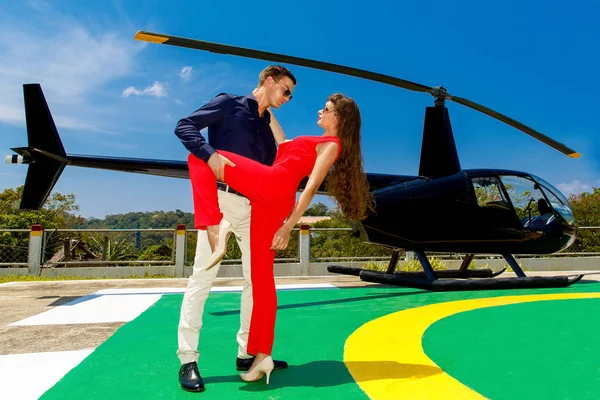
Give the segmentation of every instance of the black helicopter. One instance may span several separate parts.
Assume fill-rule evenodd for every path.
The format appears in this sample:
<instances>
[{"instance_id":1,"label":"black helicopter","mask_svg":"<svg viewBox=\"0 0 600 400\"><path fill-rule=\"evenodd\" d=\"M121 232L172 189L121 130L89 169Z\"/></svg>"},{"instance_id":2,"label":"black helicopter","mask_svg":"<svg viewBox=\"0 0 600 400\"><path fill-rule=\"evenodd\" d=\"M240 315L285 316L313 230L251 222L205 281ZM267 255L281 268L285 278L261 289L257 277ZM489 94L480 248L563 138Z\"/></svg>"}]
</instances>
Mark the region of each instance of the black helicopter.
<instances>
[{"instance_id":1,"label":"black helicopter","mask_svg":"<svg viewBox=\"0 0 600 400\"><path fill-rule=\"evenodd\" d=\"M461 170L448 112L444 101L451 100L474 109L508 124L573 158L578 158L580 154L544 135L504 115L466 99L450 95L444 87L430 87L401 79L358 69L296 57L149 32L139 31L134 38L138 40L303 66L368 79L414 91L429 93L434 97L434 107L426 107L419 171L419 176L366 173L376 205L376 212L356 226L355 233L369 242L392 248L393 252L386 273L332 265L327 268L331 272L355 275L366 281L434 290L466 290L547 287L564 287L579 281L583 276L526 277L512 254L549 254L565 249L574 242L577 229L569 201L554 187L539 177L524 172L492 169ZM29 164L21 205L21 209L39 209L44 203L66 165L122 171L189 179L186 161L176 161L71 155L66 154L40 86L36 84L24 84L24 95L29 147L11 149L19 155L7 156L7 162ZM494 278L505 271L469 270L468 266L476 254L501 254L516 274L517 278ZM459 270L433 271L425 252L449 252L466 254ZM395 271L401 249L414 251L425 271L414 273ZM319 193L326 193L323 185Z\"/></svg>"}]
</instances>

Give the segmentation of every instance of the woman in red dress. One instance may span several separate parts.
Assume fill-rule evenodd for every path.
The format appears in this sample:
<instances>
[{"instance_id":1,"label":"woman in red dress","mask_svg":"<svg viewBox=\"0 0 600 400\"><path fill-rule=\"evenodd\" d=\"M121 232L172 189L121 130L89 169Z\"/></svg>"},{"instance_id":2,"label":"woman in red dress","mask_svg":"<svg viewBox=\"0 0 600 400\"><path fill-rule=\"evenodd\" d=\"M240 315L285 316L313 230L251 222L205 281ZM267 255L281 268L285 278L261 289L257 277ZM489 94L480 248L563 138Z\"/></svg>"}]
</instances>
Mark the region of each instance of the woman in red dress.
<instances>
[{"instance_id":1,"label":"woman in red dress","mask_svg":"<svg viewBox=\"0 0 600 400\"><path fill-rule=\"evenodd\" d=\"M273 344L277 302L273 268L275 252L286 248L293 228L303 214L326 177L328 192L336 201L348 219L363 220L372 206L371 195L364 171L361 148L361 118L359 108L353 100L340 94L332 94L328 99L323 109L319 111L318 125L324 129L323 136L302 136L287 141L275 118L271 115L271 127L279 145L275 163L270 167L227 151L218 151L226 160L223 180L235 190L240 192L250 199L252 205L250 234L251 254L251 276L254 300L248 342L248 353L255 355L255 360L247 373L242 373L241 378L245 381L259 380L266 374L268 383L273 366L271 354ZM195 228L206 229L213 252L207 269L217 264L224 255L231 225L223 218L219 209L215 174L205 162L191 154L187 157L194 198ZM296 193L301 180L309 175L308 183L296 203Z\"/></svg>"}]
</instances>

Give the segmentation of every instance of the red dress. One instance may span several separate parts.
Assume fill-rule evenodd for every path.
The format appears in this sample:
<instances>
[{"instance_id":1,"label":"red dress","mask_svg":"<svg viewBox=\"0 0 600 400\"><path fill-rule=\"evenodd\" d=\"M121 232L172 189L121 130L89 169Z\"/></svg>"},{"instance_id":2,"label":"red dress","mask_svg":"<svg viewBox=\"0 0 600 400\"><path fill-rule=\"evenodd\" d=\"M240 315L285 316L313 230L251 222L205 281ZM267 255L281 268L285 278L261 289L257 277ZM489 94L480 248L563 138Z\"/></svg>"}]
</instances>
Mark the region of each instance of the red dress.
<instances>
[{"instance_id":1,"label":"red dress","mask_svg":"<svg viewBox=\"0 0 600 400\"><path fill-rule=\"evenodd\" d=\"M273 270L275 251L270 250L274 235L291 212L295 204L297 191L301 180L311 173L317 158L316 145L326 142L336 142L338 146L338 158L341 151L341 145L338 138L333 136L301 136L279 145L276 158L272 166L266 166L255 161L227 151L218 152L234 163L235 167L226 166L224 172L224 181L234 189L244 194L251 202L250 246L251 250L251 275L253 298L253 306L247 350L250 354L264 353L270 355L272 351L277 302ZM188 163L194 201L195 227L200 228L221 223L222 215L219 209L215 175L205 162L190 154L188 158Z\"/></svg>"}]
</instances>

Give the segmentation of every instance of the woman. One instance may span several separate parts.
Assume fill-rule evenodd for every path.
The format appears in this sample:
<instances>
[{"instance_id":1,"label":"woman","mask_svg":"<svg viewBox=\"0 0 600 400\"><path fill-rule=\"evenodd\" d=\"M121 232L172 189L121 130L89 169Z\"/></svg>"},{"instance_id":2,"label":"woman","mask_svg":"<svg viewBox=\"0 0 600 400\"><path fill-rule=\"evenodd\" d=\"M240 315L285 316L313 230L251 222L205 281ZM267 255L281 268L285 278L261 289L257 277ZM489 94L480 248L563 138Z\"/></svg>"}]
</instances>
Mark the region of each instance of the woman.
<instances>
[{"instance_id":1,"label":"woman","mask_svg":"<svg viewBox=\"0 0 600 400\"><path fill-rule=\"evenodd\" d=\"M353 100L340 94L333 94L328 98L324 108L319 111L318 125L325 129L323 136L302 136L287 141L275 118L271 116L271 127L279 146L275 162L272 166L266 166L238 155L223 151L218 152L228 160L224 173L224 181L234 189L242 193L252 201L250 234L251 254L251 275L254 301L248 343L248 353L256 356L248 372L240 375L244 381L260 380L266 374L268 383L273 364L271 356L277 303L273 267L275 252L286 248L293 228L305 211L327 175L328 193L335 198L346 217L356 220L364 219L372 204L371 195L364 172L360 144L361 118L359 108ZM195 226L200 229L206 228L213 253L206 269L211 268L219 262L225 253L226 244L230 231L230 224L223 219L219 209L215 177L209 166L203 161L190 154L188 162L194 198ZM294 206L296 195L300 181L309 175L307 185Z\"/></svg>"}]
</instances>

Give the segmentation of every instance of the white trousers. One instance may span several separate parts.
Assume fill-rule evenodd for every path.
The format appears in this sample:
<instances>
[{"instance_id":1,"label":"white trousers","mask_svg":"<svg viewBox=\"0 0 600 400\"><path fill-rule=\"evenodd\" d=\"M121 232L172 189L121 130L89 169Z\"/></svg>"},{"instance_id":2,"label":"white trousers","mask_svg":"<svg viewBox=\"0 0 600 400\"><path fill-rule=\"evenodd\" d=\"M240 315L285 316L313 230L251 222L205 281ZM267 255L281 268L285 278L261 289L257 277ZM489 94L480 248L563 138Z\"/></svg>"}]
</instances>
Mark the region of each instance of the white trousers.
<instances>
[{"instance_id":1,"label":"white trousers","mask_svg":"<svg viewBox=\"0 0 600 400\"><path fill-rule=\"evenodd\" d=\"M214 281L220 268L220 264L207 271L204 267L212 253L205 230L199 230L193 272L189 279L182 302L178 332L178 347L177 354L182 364L198 361L199 357L198 347L204 307ZM250 208L249 200L243 197L218 190L219 204L224 217L232 224L233 231L242 254L242 264L244 283L241 297L240 318L240 328L237 335L238 349L238 358L250 358L246 350L253 302L250 274Z\"/></svg>"}]
</instances>

